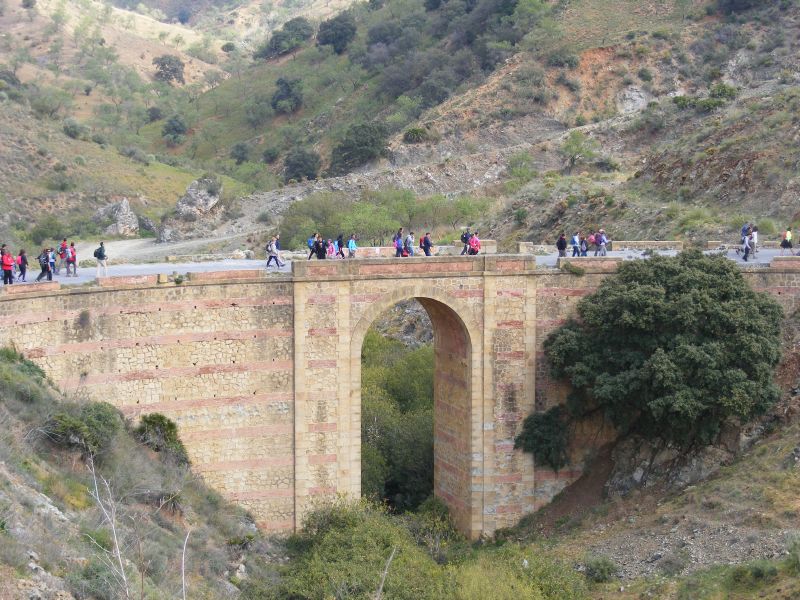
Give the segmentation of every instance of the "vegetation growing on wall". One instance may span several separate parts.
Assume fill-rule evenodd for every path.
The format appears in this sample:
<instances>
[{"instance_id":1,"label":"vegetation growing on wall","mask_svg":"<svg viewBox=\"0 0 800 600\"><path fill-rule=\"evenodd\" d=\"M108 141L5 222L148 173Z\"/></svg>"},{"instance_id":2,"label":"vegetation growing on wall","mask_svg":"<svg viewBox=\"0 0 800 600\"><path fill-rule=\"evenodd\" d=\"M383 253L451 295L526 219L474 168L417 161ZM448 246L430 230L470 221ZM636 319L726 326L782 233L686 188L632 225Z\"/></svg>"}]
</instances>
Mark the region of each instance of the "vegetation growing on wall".
<instances>
[{"instance_id":1,"label":"vegetation growing on wall","mask_svg":"<svg viewBox=\"0 0 800 600\"><path fill-rule=\"evenodd\" d=\"M602 413L623 435L632 432L685 446L713 442L725 421L732 418L746 421L768 409L779 397L772 375L780 357L779 329L782 317L781 308L772 298L749 288L736 264L726 258L687 251L674 258L658 257L623 264L616 275L603 281L598 290L578 303L578 320L570 321L548 337L543 347L554 377L568 381L573 386L566 409L573 420L597 412ZM542 434L541 416L530 416L517 443L535 452L550 452L556 469L560 454L547 445L553 438Z\"/></svg>"}]
</instances>

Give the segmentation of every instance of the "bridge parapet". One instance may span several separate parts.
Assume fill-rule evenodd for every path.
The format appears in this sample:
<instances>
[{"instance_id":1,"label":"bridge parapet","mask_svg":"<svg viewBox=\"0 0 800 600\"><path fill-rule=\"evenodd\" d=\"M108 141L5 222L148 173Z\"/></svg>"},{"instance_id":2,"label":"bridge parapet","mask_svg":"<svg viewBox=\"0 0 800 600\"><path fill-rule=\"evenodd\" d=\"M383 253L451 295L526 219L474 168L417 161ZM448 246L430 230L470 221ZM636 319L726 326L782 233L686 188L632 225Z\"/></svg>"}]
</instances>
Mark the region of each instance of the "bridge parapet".
<instances>
[{"instance_id":1,"label":"bridge parapet","mask_svg":"<svg viewBox=\"0 0 800 600\"><path fill-rule=\"evenodd\" d=\"M467 256L411 257L389 261L382 259L366 259L319 261L296 261L292 263L293 278L299 280L322 280L372 278L393 278L472 275L476 275L487 272L512 273L523 273L536 271L536 260L534 256L509 255L480 255Z\"/></svg>"}]
</instances>

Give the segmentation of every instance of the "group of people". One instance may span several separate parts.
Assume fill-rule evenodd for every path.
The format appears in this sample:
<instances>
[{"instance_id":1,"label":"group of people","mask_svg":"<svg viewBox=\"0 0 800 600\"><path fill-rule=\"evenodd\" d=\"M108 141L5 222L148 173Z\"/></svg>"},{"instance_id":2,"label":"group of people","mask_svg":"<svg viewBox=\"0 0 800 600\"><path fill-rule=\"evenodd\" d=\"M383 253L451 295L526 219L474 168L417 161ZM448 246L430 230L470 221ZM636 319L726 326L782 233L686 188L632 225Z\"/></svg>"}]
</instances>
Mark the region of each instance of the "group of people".
<instances>
[{"instance_id":1,"label":"group of people","mask_svg":"<svg viewBox=\"0 0 800 600\"><path fill-rule=\"evenodd\" d=\"M392 244L395 249L395 257L413 257L415 253L415 245L416 247L414 232L410 231L407 235L404 236L404 228L401 227L393 236L392 240ZM419 241L418 249L423 252L426 256L431 256L433 245L430 232L426 232Z\"/></svg>"},{"instance_id":2,"label":"group of people","mask_svg":"<svg viewBox=\"0 0 800 600\"><path fill-rule=\"evenodd\" d=\"M469 226L461 236L461 241L464 246L460 255L478 255L481 249L481 242L477 231L471 232Z\"/></svg>"},{"instance_id":3,"label":"group of people","mask_svg":"<svg viewBox=\"0 0 800 600\"><path fill-rule=\"evenodd\" d=\"M320 259L355 258L358 248L356 235L352 234L349 239L345 242L343 234L340 234L335 240L330 238L326 241L320 233L315 233L307 239L307 245L309 250L308 261L313 257ZM347 255L345 255L345 249L347 249Z\"/></svg>"},{"instance_id":4,"label":"group of people","mask_svg":"<svg viewBox=\"0 0 800 600\"><path fill-rule=\"evenodd\" d=\"M68 242L66 237L55 247L43 247L36 259L40 268L40 273L34 282L39 282L43 280L52 281L54 275L59 276L62 270L66 270L65 277L77 277L77 253L74 242ZM12 284L15 280L19 282L27 282L27 273L29 261L26 251L22 248L15 257L4 243L0 248L0 265L3 271L3 281L4 285ZM107 258L104 243L100 241L100 245L94 252L94 256L97 260L97 276L107 275Z\"/></svg>"},{"instance_id":5,"label":"group of people","mask_svg":"<svg viewBox=\"0 0 800 600\"><path fill-rule=\"evenodd\" d=\"M740 247L736 249L736 254L743 254L743 259L746 263L751 256L756 257L758 246L758 227L751 223L745 223L742 227L740 234ZM789 230L789 234L791 237L791 233Z\"/></svg>"},{"instance_id":6,"label":"group of people","mask_svg":"<svg viewBox=\"0 0 800 600\"><path fill-rule=\"evenodd\" d=\"M568 244L565 232L561 232L556 243L556 247L558 251L559 257L566 257L568 245L572 247L572 257L586 257L591 247L595 247L594 256L607 256L607 248L610 242L604 229L600 229L596 232L592 230L587 237L582 235L580 231L576 231Z\"/></svg>"},{"instance_id":7,"label":"group of people","mask_svg":"<svg viewBox=\"0 0 800 600\"><path fill-rule=\"evenodd\" d=\"M40 266L41 272L35 281L38 282L45 278L51 282L54 275L59 275L62 269L66 269L66 277L77 276L77 255L74 242L69 243L65 237L57 247L44 247L36 259ZM29 260L25 250L21 249L15 257L4 243L0 248L0 262L3 272L3 285L13 284L15 280L19 282L26 282Z\"/></svg>"}]
</instances>

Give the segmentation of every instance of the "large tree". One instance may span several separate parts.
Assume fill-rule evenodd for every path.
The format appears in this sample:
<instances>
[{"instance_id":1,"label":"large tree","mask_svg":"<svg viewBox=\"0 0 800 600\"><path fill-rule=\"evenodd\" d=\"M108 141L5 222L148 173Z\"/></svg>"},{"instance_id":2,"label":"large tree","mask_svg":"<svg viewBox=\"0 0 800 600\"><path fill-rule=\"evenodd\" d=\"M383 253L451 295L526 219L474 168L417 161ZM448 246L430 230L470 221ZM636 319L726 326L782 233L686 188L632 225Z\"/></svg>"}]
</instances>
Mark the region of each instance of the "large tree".
<instances>
[{"instance_id":1,"label":"large tree","mask_svg":"<svg viewBox=\"0 0 800 600\"><path fill-rule=\"evenodd\" d=\"M322 22L319 28L317 39L318 45L331 45L336 54L342 54L355 36L357 29L354 17L350 12L344 12L331 19Z\"/></svg>"},{"instance_id":2,"label":"large tree","mask_svg":"<svg viewBox=\"0 0 800 600\"><path fill-rule=\"evenodd\" d=\"M184 74L184 63L178 56L172 55L163 55L153 59L153 63L156 67L155 79L169 83L176 81L182 84L185 83Z\"/></svg>"},{"instance_id":3,"label":"large tree","mask_svg":"<svg viewBox=\"0 0 800 600\"><path fill-rule=\"evenodd\" d=\"M596 293L579 301L577 318L554 332L543 344L554 377L567 380L573 388L564 414L576 419L599 410L623 433L633 432L683 445L711 443L728 418L747 420L765 411L779 396L772 374L780 358L781 308L769 295L753 291L734 262L720 256L706 256L695 250L675 257L660 257L623 263L617 274L603 281ZM531 415L518 442L524 447L527 434L547 429L542 415Z\"/></svg>"},{"instance_id":4,"label":"large tree","mask_svg":"<svg viewBox=\"0 0 800 600\"><path fill-rule=\"evenodd\" d=\"M344 137L333 149L330 170L332 175L342 175L379 157L385 152L388 135L388 131L384 125L377 123L353 124L347 131Z\"/></svg>"}]
</instances>

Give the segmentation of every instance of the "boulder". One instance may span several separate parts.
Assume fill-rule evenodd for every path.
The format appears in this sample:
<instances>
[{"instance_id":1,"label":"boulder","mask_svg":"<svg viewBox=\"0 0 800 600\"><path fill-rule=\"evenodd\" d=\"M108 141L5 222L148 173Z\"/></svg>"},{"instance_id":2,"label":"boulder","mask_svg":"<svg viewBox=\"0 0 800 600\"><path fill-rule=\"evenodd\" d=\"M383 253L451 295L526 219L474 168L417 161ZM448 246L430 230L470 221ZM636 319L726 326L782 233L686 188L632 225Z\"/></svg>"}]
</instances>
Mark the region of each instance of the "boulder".
<instances>
[{"instance_id":1,"label":"boulder","mask_svg":"<svg viewBox=\"0 0 800 600\"><path fill-rule=\"evenodd\" d=\"M220 202L221 186L215 179L203 178L194 181L190 184L185 193L178 201L176 205L176 215L182 218L190 217L198 217L208 213Z\"/></svg>"},{"instance_id":2,"label":"boulder","mask_svg":"<svg viewBox=\"0 0 800 600\"><path fill-rule=\"evenodd\" d=\"M97 222L106 222L110 220L111 224L104 228L104 234L110 236L136 237L139 233L139 219L131 208L127 198L122 198L119 202L100 209L95 213L94 220Z\"/></svg>"},{"instance_id":3,"label":"boulder","mask_svg":"<svg viewBox=\"0 0 800 600\"><path fill-rule=\"evenodd\" d=\"M624 114L630 114L640 112L646 108L651 99L651 95L639 87L631 85L621 91L617 95L616 102L619 113Z\"/></svg>"}]
</instances>

